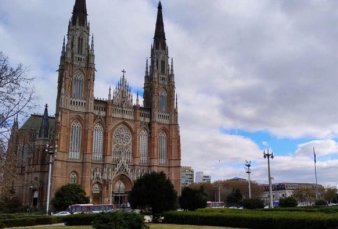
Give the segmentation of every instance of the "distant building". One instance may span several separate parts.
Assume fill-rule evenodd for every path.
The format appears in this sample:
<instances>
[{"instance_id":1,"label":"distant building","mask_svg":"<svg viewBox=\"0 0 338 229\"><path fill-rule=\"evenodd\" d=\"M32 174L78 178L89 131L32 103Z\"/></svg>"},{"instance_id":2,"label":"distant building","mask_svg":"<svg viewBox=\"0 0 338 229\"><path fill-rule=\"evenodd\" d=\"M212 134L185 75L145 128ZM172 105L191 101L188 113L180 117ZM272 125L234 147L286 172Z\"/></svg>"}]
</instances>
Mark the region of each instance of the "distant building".
<instances>
[{"instance_id":1,"label":"distant building","mask_svg":"<svg viewBox=\"0 0 338 229\"><path fill-rule=\"evenodd\" d=\"M194 170L189 166L182 166L181 169L181 187L184 188L182 187L186 187L188 186L194 182Z\"/></svg>"},{"instance_id":2,"label":"distant building","mask_svg":"<svg viewBox=\"0 0 338 229\"><path fill-rule=\"evenodd\" d=\"M203 175L203 177L202 182L209 183L211 183L211 176L209 175Z\"/></svg>"},{"instance_id":3,"label":"distant building","mask_svg":"<svg viewBox=\"0 0 338 229\"><path fill-rule=\"evenodd\" d=\"M195 183L199 183L202 182L203 178L203 172L201 171L197 171L196 174L195 179Z\"/></svg>"},{"instance_id":4,"label":"distant building","mask_svg":"<svg viewBox=\"0 0 338 229\"><path fill-rule=\"evenodd\" d=\"M203 175L205 174L201 171L197 171L196 174L195 183L199 183L204 182L210 183L211 181L211 176L209 175Z\"/></svg>"},{"instance_id":5,"label":"distant building","mask_svg":"<svg viewBox=\"0 0 338 229\"><path fill-rule=\"evenodd\" d=\"M276 184L272 184L272 191L273 201L274 203L278 203L280 198L284 198L292 196L295 190L302 188L304 188L316 190L316 184L310 183L278 183ZM269 202L269 185L263 184L264 192L262 196L262 198L267 205ZM323 189L323 185L317 185L317 190Z\"/></svg>"}]
</instances>

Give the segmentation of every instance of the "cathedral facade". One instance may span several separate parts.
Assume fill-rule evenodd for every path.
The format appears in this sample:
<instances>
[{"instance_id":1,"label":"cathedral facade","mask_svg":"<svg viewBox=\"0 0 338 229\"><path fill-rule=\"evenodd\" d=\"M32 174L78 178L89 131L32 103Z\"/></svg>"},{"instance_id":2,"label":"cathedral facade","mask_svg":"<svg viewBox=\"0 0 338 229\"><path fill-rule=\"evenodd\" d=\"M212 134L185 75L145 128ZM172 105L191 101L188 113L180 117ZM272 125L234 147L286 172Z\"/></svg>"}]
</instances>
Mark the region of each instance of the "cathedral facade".
<instances>
[{"instance_id":1,"label":"cathedral facade","mask_svg":"<svg viewBox=\"0 0 338 229\"><path fill-rule=\"evenodd\" d=\"M173 62L169 59L164 27L161 2L159 2L154 36L149 64L147 60L144 78L144 101L142 106L138 97L134 99L124 71L114 90L109 89L108 98L104 100L94 98L94 84L96 76L95 67L94 40L90 33L85 0L76 0L68 27L67 37L63 42L58 73L58 79L55 117L49 117L47 106L43 115L32 115L20 129L15 121L12 132L9 150L14 151L17 157L17 178L13 185L19 198L27 205L34 207L45 207L47 196L49 154L52 160L51 181L51 199L59 187L71 183L80 184L90 198L90 203L112 203L117 205L127 203L127 194L131 189L135 180L144 174L153 171L163 171L172 182L177 192L180 193L180 178L181 156L177 104L177 97L175 93L175 80Z\"/></svg>"}]
</instances>

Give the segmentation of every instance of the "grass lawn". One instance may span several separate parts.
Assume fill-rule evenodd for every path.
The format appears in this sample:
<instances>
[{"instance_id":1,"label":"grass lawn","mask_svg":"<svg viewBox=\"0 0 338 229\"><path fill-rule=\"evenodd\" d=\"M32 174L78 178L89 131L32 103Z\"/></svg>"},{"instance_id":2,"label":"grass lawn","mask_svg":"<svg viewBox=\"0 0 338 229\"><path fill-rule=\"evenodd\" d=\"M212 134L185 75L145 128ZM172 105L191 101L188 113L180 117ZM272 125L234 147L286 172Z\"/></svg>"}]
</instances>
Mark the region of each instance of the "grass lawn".
<instances>
[{"instance_id":1,"label":"grass lawn","mask_svg":"<svg viewBox=\"0 0 338 229\"><path fill-rule=\"evenodd\" d=\"M150 229L226 229L226 227L221 227L203 226L183 225L165 224L150 224ZM53 229L92 229L92 227L90 226L49 226L43 225L45 226L26 227L17 227L14 229L36 229L40 228Z\"/></svg>"}]
</instances>

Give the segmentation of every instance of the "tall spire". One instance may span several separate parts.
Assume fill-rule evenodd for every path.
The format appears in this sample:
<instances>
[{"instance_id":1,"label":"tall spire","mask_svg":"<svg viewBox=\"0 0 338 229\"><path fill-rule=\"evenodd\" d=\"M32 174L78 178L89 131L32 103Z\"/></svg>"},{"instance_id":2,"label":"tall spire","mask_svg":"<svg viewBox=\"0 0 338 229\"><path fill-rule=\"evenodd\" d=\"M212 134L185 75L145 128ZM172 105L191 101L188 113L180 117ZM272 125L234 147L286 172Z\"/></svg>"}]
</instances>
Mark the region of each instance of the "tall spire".
<instances>
[{"instance_id":1,"label":"tall spire","mask_svg":"<svg viewBox=\"0 0 338 229\"><path fill-rule=\"evenodd\" d=\"M157 18L155 31L154 40L155 49L159 49L166 50L166 41L164 27L162 11L162 7L161 2L159 2L158 7Z\"/></svg>"},{"instance_id":2,"label":"tall spire","mask_svg":"<svg viewBox=\"0 0 338 229\"><path fill-rule=\"evenodd\" d=\"M39 132L39 137L42 138L48 138L49 126L48 110L48 106L46 103L45 107L44 114L42 118L41 124Z\"/></svg>"},{"instance_id":3,"label":"tall spire","mask_svg":"<svg viewBox=\"0 0 338 229\"><path fill-rule=\"evenodd\" d=\"M86 0L76 0L73 10L72 23L73 27L74 26L78 23L79 26L86 26L87 24L87 15Z\"/></svg>"}]
</instances>

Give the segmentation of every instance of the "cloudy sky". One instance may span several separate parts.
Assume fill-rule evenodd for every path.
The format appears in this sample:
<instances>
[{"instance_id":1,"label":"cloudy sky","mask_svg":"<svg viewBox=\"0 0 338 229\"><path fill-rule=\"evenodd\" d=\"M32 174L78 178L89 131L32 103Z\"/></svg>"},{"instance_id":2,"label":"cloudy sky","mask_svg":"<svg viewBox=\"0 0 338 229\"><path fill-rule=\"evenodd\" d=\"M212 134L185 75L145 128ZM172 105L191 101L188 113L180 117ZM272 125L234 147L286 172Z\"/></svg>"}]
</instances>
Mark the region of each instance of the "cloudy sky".
<instances>
[{"instance_id":1,"label":"cloudy sky","mask_svg":"<svg viewBox=\"0 0 338 229\"><path fill-rule=\"evenodd\" d=\"M313 146L317 154L318 182L324 185L338 185L338 89L338 2L325 0L274 1L210 0L171 0L162 2L169 54L174 59L182 148L182 165L187 165L212 176L212 180L240 177L245 178L244 165L245 160L252 160L252 179L267 184L267 162L263 157L263 150L269 148L274 152L275 158L271 161L273 182L315 182L314 173ZM63 38L66 34L74 0L0 0L0 50L8 56L13 65L21 63L29 67L30 75L35 77L37 112L42 112L44 103L50 104L50 113L54 113L57 72ZM150 48L154 32L158 1L152 0L87 0L87 5L91 30L95 38L96 69L95 96L101 98L107 98L109 85L114 87L124 68L127 72L127 78L134 92L142 92L146 57L150 57Z\"/></svg>"}]
</instances>

